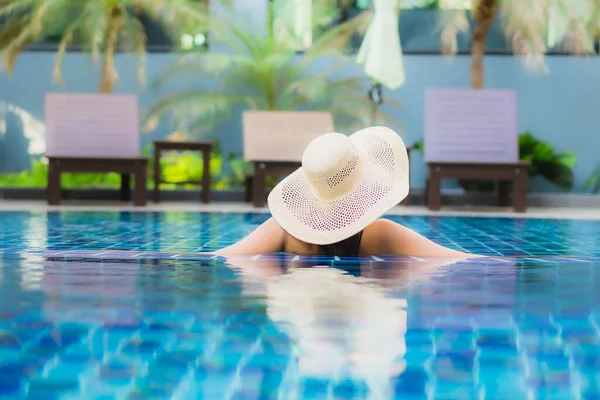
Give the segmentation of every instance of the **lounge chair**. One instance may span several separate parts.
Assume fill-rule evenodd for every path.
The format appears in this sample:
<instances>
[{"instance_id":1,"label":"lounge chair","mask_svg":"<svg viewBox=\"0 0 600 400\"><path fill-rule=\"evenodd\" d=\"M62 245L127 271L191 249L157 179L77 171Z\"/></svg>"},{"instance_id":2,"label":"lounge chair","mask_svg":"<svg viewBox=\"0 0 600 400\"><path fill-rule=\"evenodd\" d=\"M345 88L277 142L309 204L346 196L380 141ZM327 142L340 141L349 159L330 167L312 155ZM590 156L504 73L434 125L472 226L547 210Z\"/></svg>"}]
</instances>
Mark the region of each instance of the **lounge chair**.
<instances>
[{"instance_id":1,"label":"lounge chair","mask_svg":"<svg viewBox=\"0 0 600 400\"><path fill-rule=\"evenodd\" d=\"M117 172L121 174L121 200L128 201L130 196L130 174L135 175L134 205L143 207L147 201L147 170L148 158L140 156L139 118L137 99L135 95L75 94L67 93L46 93L45 105L46 139L47 143L46 156L49 160L47 198L50 205L60 205L62 191L60 179L62 172Z\"/></svg>"},{"instance_id":2,"label":"lounge chair","mask_svg":"<svg viewBox=\"0 0 600 400\"><path fill-rule=\"evenodd\" d=\"M509 181L513 181L514 209L518 212L525 212L527 192L529 162L519 160L517 116L517 96L515 90L431 89L426 90L425 112L424 156L429 174L426 192L427 202L430 210L439 210L441 206L441 179L483 180L498 180L499 205L508 206Z\"/></svg>"}]
</instances>

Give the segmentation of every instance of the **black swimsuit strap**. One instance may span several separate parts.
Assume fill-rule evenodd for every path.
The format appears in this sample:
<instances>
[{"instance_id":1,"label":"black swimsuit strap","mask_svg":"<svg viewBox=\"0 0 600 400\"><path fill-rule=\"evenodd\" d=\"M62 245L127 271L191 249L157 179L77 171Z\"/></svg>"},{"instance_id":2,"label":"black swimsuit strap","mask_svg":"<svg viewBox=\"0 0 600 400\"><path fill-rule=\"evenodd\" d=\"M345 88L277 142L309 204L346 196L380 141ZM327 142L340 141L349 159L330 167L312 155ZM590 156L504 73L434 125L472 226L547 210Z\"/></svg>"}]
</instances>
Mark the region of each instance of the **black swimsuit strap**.
<instances>
[{"instance_id":1,"label":"black swimsuit strap","mask_svg":"<svg viewBox=\"0 0 600 400\"><path fill-rule=\"evenodd\" d=\"M356 251L355 253L357 257L359 254L360 248L363 232L363 230L361 230L358 234L357 242L356 247Z\"/></svg>"}]
</instances>

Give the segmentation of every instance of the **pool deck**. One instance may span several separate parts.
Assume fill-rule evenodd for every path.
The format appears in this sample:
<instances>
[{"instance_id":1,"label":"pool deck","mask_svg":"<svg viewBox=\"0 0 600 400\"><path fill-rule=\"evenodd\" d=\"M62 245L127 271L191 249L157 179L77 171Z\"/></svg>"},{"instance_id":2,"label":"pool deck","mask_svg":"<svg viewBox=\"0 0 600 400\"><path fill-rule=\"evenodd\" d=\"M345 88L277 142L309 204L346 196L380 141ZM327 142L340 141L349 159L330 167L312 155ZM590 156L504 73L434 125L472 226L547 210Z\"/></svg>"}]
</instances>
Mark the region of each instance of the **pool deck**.
<instances>
[{"instance_id":1,"label":"pool deck","mask_svg":"<svg viewBox=\"0 0 600 400\"><path fill-rule=\"evenodd\" d=\"M65 202L60 206L49 206L43 201L14 201L0 200L0 211L35 211L39 212L54 211L122 211L145 212L218 212L249 213L269 213L267 208L254 208L251 204L235 202L216 202L207 204L188 202L162 202L158 204L150 203L145 207L134 207L131 203L82 201L78 202ZM429 211L426 207L418 205L411 206L398 206L389 211L387 215L415 215L438 216L467 216L490 217L535 218L568 219L600 220L600 209L594 208L581 208L529 207L526 213L514 213L512 208L502 207L458 206L448 206L437 212Z\"/></svg>"}]
</instances>

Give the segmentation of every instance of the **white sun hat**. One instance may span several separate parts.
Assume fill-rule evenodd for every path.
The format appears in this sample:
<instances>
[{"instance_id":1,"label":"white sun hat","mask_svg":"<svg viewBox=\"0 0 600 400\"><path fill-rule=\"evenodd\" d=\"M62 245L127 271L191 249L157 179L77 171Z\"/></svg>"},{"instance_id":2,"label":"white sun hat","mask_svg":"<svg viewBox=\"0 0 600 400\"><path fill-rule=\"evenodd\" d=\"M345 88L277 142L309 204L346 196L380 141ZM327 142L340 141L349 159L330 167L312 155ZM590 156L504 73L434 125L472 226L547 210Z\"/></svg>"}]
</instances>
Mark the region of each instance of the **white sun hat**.
<instances>
[{"instance_id":1,"label":"white sun hat","mask_svg":"<svg viewBox=\"0 0 600 400\"><path fill-rule=\"evenodd\" d=\"M328 133L313 140L308 146L303 154L301 167L283 180L273 189L268 198L269 208L274 218L287 233L304 242L319 245L336 243L357 234L387 211L401 202L409 194L409 160L404 142L397 133L386 127L376 126L363 129L349 136L338 133Z\"/></svg>"}]
</instances>

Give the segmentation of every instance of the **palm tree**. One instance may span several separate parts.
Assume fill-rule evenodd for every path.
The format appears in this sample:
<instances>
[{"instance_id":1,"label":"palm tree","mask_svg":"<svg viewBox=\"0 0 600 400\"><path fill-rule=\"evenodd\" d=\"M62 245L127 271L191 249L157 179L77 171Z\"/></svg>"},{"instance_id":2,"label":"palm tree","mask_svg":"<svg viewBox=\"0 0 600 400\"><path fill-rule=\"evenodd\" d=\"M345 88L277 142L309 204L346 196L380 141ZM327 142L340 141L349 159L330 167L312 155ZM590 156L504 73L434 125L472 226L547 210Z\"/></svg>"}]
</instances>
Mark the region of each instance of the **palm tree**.
<instances>
[{"instance_id":1,"label":"palm tree","mask_svg":"<svg viewBox=\"0 0 600 400\"><path fill-rule=\"evenodd\" d=\"M484 85L483 68L483 59L485 52L485 43L490 29L493 23L496 14L497 6L497 0L481 0L477 2L472 14L476 22L473 32L472 47L471 54L472 58L471 71L471 85L473 89L482 89Z\"/></svg>"},{"instance_id":2,"label":"palm tree","mask_svg":"<svg viewBox=\"0 0 600 400\"><path fill-rule=\"evenodd\" d=\"M348 129L367 124L371 116L370 102L367 95L369 82L362 73L350 74L343 68L354 63L354 58L344 52L354 33L366 30L369 20L366 13L331 28L331 9L326 7L326 0L320 4L313 4L312 30L314 39L309 47L304 46L305 42L291 31L282 35L283 25L275 16L276 12L272 7L268 18L266 34L256 33L256 27L250 26L247 17L230 8L211 15L211 36L218 43L210 42L214 49L206 53L191 51L178 57L157 81L158 87L182 78L186 81L184 90L171 93L152 106L148 113L145 123L147 131L153 129L163 116L170 114L180 130L205 134L230 117L234 109L273 110L307 110L332 112L338 130ZM375 118L378 123L400 126L399 122L386 112L379 109ZM303 54L298 54L298 49L305 49Z\"/></svg>"},{"instance_id":3,"label":"palm tree","mask_svg":"<svg viewBox=\"0 0 600 400\"><path fill-rule=\"evenodd\" d=\"M546 71L545 55L549 48L561 47L568 52L578 55L594 53L594 44L599 35L598 17L600 13L600 8L595 0L579 2L568 0L440 0L440 7L446 10L442 40L446 54L454 54L456 50L456 34L470 30L466 15L468 8L475 22L473 29L472 42L471 86L475 89L484 88L483 63L486 39L496 16L500 17L504 32L515 54L522 57L526 66L538 71Z\"/></svg>"},{"instance_id":4,"label":"palm tree","mask_svg":"<svg viewBox=\"0 0 600 400\"><path fill-rule=\"evenodd\" d=\"M111 93L118 76L114 63L114 55L119 49L137 54L138 64L138 80L144 84L144 63L146 51L146 34L140 16L146 15L162 23L168 33L176 37L183 29L196 28L206 24L206 13L203 9L203 2L195 0L5 0L0 8L0 19L2 19L2 28L0 32L0 50L4 52L5 64L8 73L12 74L17 58L27 45L39 42L50 33L56 33L60 39L53 76L56 83L62 82L62 63L68 47L75 42L83 45L86 50L90 51L95 62L102 56L102 71L99 89L100 93Z\"/></svg>"}]
</instances>

